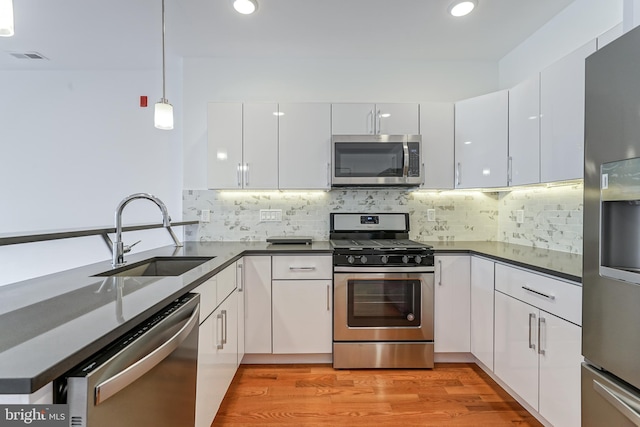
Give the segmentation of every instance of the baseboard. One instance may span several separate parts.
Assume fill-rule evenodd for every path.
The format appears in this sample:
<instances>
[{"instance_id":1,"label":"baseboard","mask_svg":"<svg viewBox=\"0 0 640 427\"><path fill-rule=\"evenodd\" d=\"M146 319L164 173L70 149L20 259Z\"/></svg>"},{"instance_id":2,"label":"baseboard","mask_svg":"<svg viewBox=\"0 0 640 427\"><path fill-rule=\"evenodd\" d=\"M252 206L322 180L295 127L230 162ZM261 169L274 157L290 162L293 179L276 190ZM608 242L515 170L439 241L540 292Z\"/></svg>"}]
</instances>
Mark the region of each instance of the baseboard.
<instances>
[{"instance_id":1,"label":"baseboard","mask_svg":"<svg viewBox=\"0 0 640 427\"><path fill-rule=\"evenodd\" d=\"M434 353L434 363L474 363L476 360L474 356L470 353Z\"/></svg>"},{"instance_id":2,"label":"baseboard","mask_svg":"<svg viewBox=\"0 0 640 427\"><path fill-rule=\"evenodd\" d=\"M245 354L240 364L323 364L332 363L332 353L326 354Z\"/></svg>"}]
</instances>

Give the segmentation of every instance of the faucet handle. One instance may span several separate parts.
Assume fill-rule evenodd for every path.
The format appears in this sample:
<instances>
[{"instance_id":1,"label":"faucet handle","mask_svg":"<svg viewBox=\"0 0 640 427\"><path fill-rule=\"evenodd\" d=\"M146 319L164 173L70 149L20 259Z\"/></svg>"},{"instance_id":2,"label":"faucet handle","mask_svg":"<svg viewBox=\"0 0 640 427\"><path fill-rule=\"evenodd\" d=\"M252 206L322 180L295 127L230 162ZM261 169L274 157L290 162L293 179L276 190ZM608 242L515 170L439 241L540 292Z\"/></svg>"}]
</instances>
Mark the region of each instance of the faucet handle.
<instances>
[{"instance_id":1,"label":"faucet handle","mask_svg":"<svg viewBox=\"0 0 640 427\"><path fill-rule=\"evenodd\" d=\"M129 253L133 247L141 242L141 240L138 240L138 241L130 245L125 245L124 248L124 253Z\"/></svg>"}]
</instances>

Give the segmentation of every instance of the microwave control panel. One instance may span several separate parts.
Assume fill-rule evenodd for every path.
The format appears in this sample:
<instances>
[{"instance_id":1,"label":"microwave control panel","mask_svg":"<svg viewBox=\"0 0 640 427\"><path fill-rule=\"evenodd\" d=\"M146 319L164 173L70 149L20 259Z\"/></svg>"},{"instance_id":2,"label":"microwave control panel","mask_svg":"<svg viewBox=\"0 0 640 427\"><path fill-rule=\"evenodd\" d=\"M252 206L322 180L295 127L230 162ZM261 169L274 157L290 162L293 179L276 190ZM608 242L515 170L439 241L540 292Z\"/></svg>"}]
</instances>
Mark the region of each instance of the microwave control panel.
<instances>
[{"instance_id":1,"label":"microwave control panel","mask_svg":"<svg viewBox=\"0 0 640 427\"><path fill-rule=\"evenodd\" d=\"M420 167L421 169L420 160L420 142L408 142L409 161L408 164L408 177L420 177Z\"/></svg>"}]
</instances>

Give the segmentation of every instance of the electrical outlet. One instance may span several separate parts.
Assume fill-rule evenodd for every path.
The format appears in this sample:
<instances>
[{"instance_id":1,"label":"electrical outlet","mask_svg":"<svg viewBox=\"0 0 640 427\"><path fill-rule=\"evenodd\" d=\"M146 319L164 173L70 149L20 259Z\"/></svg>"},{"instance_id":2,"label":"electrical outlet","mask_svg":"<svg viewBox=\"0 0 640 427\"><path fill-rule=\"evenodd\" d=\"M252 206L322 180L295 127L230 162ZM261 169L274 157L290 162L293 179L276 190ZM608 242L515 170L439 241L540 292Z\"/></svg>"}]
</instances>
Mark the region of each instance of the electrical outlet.
<instances>
[{"instance_id":1,"label":"electrical outlet","mask_svg":"<svg viewBox=\"0 0 640 427\"><path fill-rule=\"evenodd\" d=\"M524 211L522 210L516 210L516 221L518 224L522 224L524 221Z\"/></svg>"},{"instance_id":2,"label":"electrical outlet","mask_svg":"<svg viewBox=\"0 0 640 427\"><path fill-rule=\"evenodd\" d=\"M201 222L207 223L210 222L210 210L208 209L202 209L201 212L200 218Z\"/></svg>"},{"instance_id":3,"label":"electrical outlet","mask_svg":"<svg viewBox=\"0 0 640 427\"><path fill-rule=\"evenodd\" d=\"M282 210L280 209L261 209L260 212L260 222L281 222L282 220Z\"/></svg>"},{"instance_id":4,"label":"electrical outlet","mask_svg":"<svg viewBox=\"0 0 640 427\"><path fill-rule=\"evenodd\" d=\"M431 222L435 222L436 221L435 210L436 209L427 209L427 221Z\"/></svg>"}]
</instances>

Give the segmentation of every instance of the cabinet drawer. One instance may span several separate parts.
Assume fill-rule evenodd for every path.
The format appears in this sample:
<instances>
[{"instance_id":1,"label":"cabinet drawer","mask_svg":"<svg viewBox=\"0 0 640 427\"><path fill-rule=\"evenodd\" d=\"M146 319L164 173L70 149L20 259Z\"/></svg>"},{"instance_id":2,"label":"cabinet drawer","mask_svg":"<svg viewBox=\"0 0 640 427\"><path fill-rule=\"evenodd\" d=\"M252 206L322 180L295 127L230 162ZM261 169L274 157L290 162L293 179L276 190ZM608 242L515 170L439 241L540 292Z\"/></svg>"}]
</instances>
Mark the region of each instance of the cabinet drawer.
<instances>
[{"instance_id":1,"label":"cabinet drawer","mask_svg":"<svg viewBox=\"0 0 640 427\"><path fill-rule=\"evenodd\" d=\"M541 275L528 271L496 263L495 272L495 289L504 293L578 325L581 325L582 318L581 311L581 302L582 290L580 286Z\"/></svg>"},{"instance_id":2,"label":"cabinet drawer","mask_svg":"<svg viewBox=\"0 0 640 427\"><path fill-rule=\"evenodd\" d=\"M215 276L217 279L217 300L219 304L223 302L236 288L236 263L233 263L220 272Z\"/></svg>"},{"instance_id":3,"label":"cabinet drawer","mask_svg":"<svg viewBox=\"0 0 640 427\"><path fill-rule=\"evenodd\" d=\"M200 309L199 320L200 324L214 311L217 306L217 274L194 289L192 292L200 294Z\"/></svg>"},{"instance_id":4,"label":"cabinet drawer","mask_svg":"<svg viewBox=\"0 0 640 427\"><path fill-rule=\"evenodd\" d=\"M309 279L331 279L333 270L332 263L332 258L330 255L324 256L272 256L272 278L276 280Z\"/></svg>"}]
</instances>

